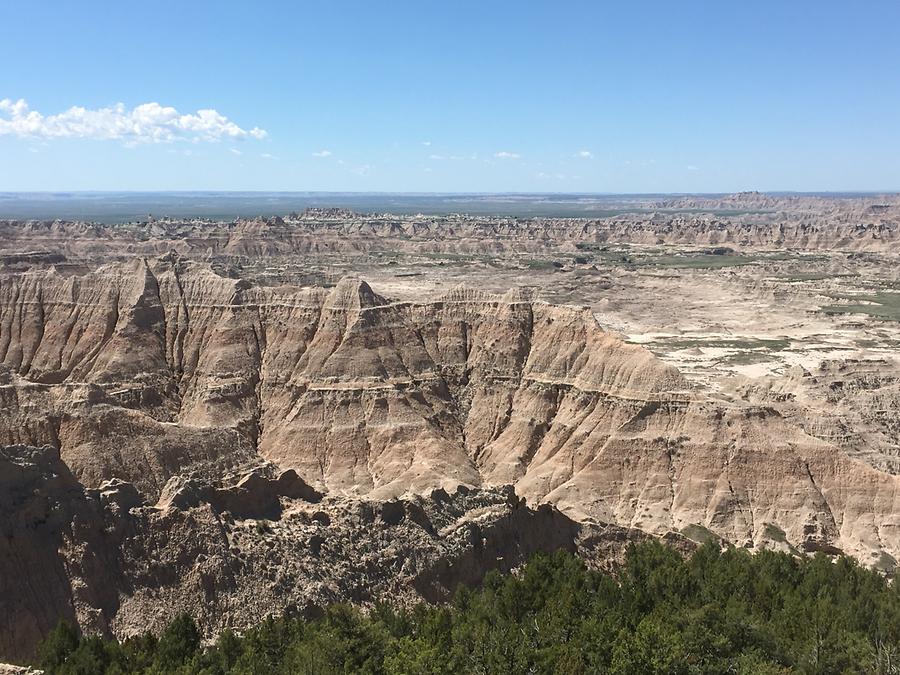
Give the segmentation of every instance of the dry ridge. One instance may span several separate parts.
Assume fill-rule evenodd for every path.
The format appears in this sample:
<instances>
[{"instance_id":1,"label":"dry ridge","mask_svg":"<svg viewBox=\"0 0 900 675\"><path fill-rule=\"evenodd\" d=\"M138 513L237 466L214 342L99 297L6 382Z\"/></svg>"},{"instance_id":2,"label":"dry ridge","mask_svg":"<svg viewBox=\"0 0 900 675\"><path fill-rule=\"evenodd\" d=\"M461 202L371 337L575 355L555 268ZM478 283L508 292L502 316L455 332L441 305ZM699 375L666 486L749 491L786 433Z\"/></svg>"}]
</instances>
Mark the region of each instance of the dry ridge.
<instances>
[{"instance_id":1,"label":"dry ridge","mask_svg":"<svg viewBox=\"0 0 900 675\"><path fill-rule=\"evenodd\" d=\"M461 288L429 302L391 302L359 280L346 279L333 288L257 287L173 255L109 264L85 275L65 275L51 268L0 277L0 439L0 527L0 606L8 623L0 629L0 656L15 657L28 652L60 614L73 616L87 628L123 634L159 625L180 608L198 615L207 631L248 623L275 607L304 608L339 597L366 602L377 591L439 598L458 582L476 580L490 565L513 566L531 551L562 546L609 556L632 537L680 533L697 540L714 535L740 546L844 552L891 569L900 553L900 477L876 468L855 453L782 412L771 393L715 400L640 346L626 344L601 328L588 310L536 302L519 291L497 296Z\"/></svg>"},{"instance_id":2,"label":"dry ridge","mask_svg":"<svg viewBox=\"0 0 900 675\"><path fill-rule=\"evenodd\" d=\"M240 219L228 222L199 219L153 219L125 224L105 224L85 222L0 220L0 263L26 262L36 254L51 262L58 258L122 257L163 255L172 250L194 258L353 253L382 250L388 241L392 250L410 252L537 252L553 246L580 244L618 244L706 246L726 246L737 249L789 249L811 251L845 250L892 254L900 241L900 197L893 195L848 198L790 197L743 193L719 198L689 197L637 204L646 210L598 218L504 217L457 214L442 216L375 214L359 214L339 209L313 209L283 217Z\"/></svg>"}]
</instances>

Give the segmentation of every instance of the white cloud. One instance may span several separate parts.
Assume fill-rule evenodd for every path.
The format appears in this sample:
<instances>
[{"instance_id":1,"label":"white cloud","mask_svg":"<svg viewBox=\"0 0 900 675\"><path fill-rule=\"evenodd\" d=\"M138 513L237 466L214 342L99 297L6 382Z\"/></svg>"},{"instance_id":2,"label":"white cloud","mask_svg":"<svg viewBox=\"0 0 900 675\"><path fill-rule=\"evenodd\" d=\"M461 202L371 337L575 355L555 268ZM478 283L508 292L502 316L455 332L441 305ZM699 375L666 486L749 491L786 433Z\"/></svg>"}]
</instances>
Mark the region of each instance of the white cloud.
<instances>
[{"instance_id":1,"label":"white cloud","mask_svg":"<svg viewBox=\"0 0 900 675\"><path fill-rule=\"evenodd\" d=\"M589 159L593 159L594 156L593 153L587 150L579 150L581 151L577 152L575 156L579 158Z\"/></svg>"},{"instance_id":2,"label":"white cloud","mask_svg":"<svg viewBox=\"0 0 900 675\"><path fill-rule=\"evenodd\" d=\"M431 146L431 141L422 141L422 145L427 147L430 146Z\"/></svg>"},{"instance_id":3,"label":"white cloud","mask_svg":"<svg viewBox=\"0 0 900 675\"><path fill-rule=\"evenodd\" d=\"M437 154L431 154L430 156L429 154L429 159L434 160L443 160L444 156Z\"/></svg>"},{"instance_id":4,"label":"white cloud","mask_svg":"<svg viewBox=\"0 0 900 675\"><path fill-rule=\"evenodd\" d=\"M324 158L328 157L332 155L332 151L325 149L319 151L311 153L313 157Z\"/></svg>"},{"instance_id":5,"label":"white cloud","mask_svg":"<svg viewBox=\"0 0 900 675\"><path fill-rule=\"evenodd\" d=\"M353 173L362 176L366 176L370 172L371 166L367 164L350 169Z\"/></svg>"},{"instance_id":6,"label":"white cloud","mask_svg":"<svg viewBox=\"0 0 900 675\"><path fill-rule=\"evenodd\" d=\"M503 151L501 151L494 154L494 157L500 159L518 159L522 156L518 153Z\"/></svg>"},{"instance_id":7,"label":"white cloud","mask_svg":"<svg viewBox=\"0 0 900 675\"><path fill-rule=\"evenodd\" d=\"M687 165L687 170L692 171L698 171L700 170L699 167L692 165Z\"/></svg>"},{"instance_id":8,"label":"white cloud","mask_svg":"<svg viewBox=\"0 0 900 675\"><path fill-rule=\"evenodd\" d=\"M268 159L273 160L278 158L273 155L268 153L263 153L259 156L264 159Z\"/></svg>"},{"instance_id":9,"label":"white cloud","mask_svg":"<svg viewBox=\"0 0 900 675\"><path fill-rule=\"evenodd\" d=\"M242 151L239 150L235 148L229 148L229 151L233 154L239 156L243 155Z\"/></svg>"},{"instance_id":10,"label":"white cloud","mask_svg":"<svg viewBox=\"0 0 900 675\"><path fill-rule=\"evenodd\" d=\"M129 110L121 102L110 107L92 109L76 106L55 115L47 115L31 110L25 100L1 99L0 104L0 135L10 135L29 138L82 138L100 140L122 140L129 144L170 142L178 140L201 141L216 141L224 139L264 139L268 133L261 128L244 129L214 109L204 109L188 114L182 114L172 107L165 107L155 102L144 103Z\"/></svg>"}]
</instances>

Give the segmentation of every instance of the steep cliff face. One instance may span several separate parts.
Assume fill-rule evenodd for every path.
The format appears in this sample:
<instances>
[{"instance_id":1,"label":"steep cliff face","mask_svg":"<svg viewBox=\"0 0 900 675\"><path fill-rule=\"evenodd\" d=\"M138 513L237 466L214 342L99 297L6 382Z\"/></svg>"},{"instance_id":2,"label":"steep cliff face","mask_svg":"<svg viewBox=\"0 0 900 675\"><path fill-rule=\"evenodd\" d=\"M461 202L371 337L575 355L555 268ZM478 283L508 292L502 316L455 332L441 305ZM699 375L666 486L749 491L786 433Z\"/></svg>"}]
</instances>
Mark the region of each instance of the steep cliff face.
<instances>
[{"instance_id":1,"label":"steep cliff face","mask_svg":"<svg viewBox=\"0 0 900 675\"><path fill-rule=\"evenodd\" d=\"M810 435L836 445L880 470L892 474L900 474L900 366L894 358L847 358L839 360L823 360L809 370L796 366L780 377L734 378L729 389L737 398L760 405L776 406L787 419Z\"/></svg>"},{"instance_id":2,"label":"steep cliff face","mask_svg":"<svg viewBox=\"0 0 900 675\"><path fill-rule=\"evenodd\" d=\"M130 483L114 480L87 490L74 479L53 448L14 446L0 449L0 657L14 661L32 658L37 643L62 617L79 624L84 632L124 637L162 628L179 612L190 612L210 639L227 627L244 629L279 611L312 613L325 604L339 602L446 600L459 584L477 584L490 569L509 570L524 563L534 552L565 548L601 565L622 558L627 543L648 537L637 530L578 524L548 505L530 509L510 488L439 490L398 500L378 501L321 496L290 471L280 473L268 464L246 474L219 477L218 487L198 479L172 478L157 503L146 501ZM674 536L670 542L687 550L691 542Z\"/></svg>"},{"instance_id":3,"label":"steep cliff face","mask_svg":"<svg viewBox=\"0 0 900 675\"><path fill-rule=\"evenodd\" d=\"M441 487L513 484L529 500L555 502L576 515L661 532L700 525L742 545L760 545L769 524L784 531L789 541L826 540L857 554L883 549L896 556L897 478L868 466L784 417L770 401L714 402L689 387L677 371L638 346L624 344L601 329L587 311L532 302L518 293L498 297L461 289L429 303L391 303L360 281L345 280L332 289L254 288L240 280L221 278L204 266L169 258L103 267L91 276L64 277L51 271L6 277L0 287L5 406L0 431L7 443L54 444L77 477L90 487L114 476L134 483L153 498L170 477L194 471L211 478L224 469L266 460L296 472L317 489L359 497L384 498ZM849 494L850 484L869 487L857 498Z\"/></svg>"},{"instance_id":4,"label":"steep cliff face","mask_svg":"<svg viewBox=\"0 0 900 675\"><path fill-rule=\"evenodd\" d=\"M107 523L99 500L87 500L83 489L60 460L55 449L12 446L0 449L0 598L0 654L6 660L30 657L37 642L63 617L72 622L79 618L86 629L96 628L93 617L117 606L120 573L116 534L107 531Z\"/></svg>"},{"instance_id":5,"label":"steep cliff face","mask_svg":"<svg viewBox=\"0 0 900 675\"><path fill-rule=\"evenodd\" d=\"M461 290L429 304L389 303L362 282L347 280L330 290L261 289L218 276L201 266L159 261L103 268L96 275L64 278L50 271L11 277L3 286L2 320L9 343L0 354L8 371L5 390L10 399L2 432L8 442L55 443L77 475L91 485L112 476L133 481L152 494L172 475L200 463L252 461L256 453L298 471L316 485L353 494L385 496L437 486L515 483L547 438L560 405L572 394L608 400L617 411L685 386L679 375L640 347L625 345L602 331L587 312L530 302L518 296L495 297ZM130 449L103 445L128 437Z\"/></svg>"},{"instance_id":6,"label":"steep cliff face","mask_svg":"<svg viewBox=\"0 0 900 675\"><path fill-rule=\"evenodd\" d=\"M624 343L603 330L587 310L536 303L520 293L495 296L461 288L433 301L396 303L380 296L362 281L346 279L333 288L254 287L242 280L219 277L209 267L170 256L104 266L90 274L67 276L52 270L0 276L0 434L12 496L0 509L17 536L2 558L15 568L24 551L33 551L36 574L60 581L45 599L10 590L10 601L49 607L45 617L20 624L33 640L55 616L74 611L84 625L120 632L139 629L164 575L166 607L191 607L201 592L211 626L226 597L250 603L252 575L236 582L229 518L243 522L273 512L279 520L320 493L345 509L438 495L513 489L531 504L555 504L546 517L575 528L564 538L571 546L581 528L614 526L658 534L716 535L741 546L843 550L872 565L900 557L900 478L837 437L828 437L772 391L713 399L641 347ZM272 599L308 570L291 557L293 529L278 530L281 567L296 570L290 580L273 571ZM414 575L421 594L441 594L422 581L447 575L445 544L436 545L432 559ZM295 471L300 491L280 493L272 476L238 484L235 475ZM35 514L34 494L53 488L56 520ZM128 502L113 520L101 502L104 491ZM181 565L197 585L189 590L172 576ZM340 586L314 598L351 597L356 591ZM32 542L22 519L39 523L39 543ZM135 486L110 488L111 478ZM23 446L55 447L37 454Z\"/></svg>"}]
</instances>

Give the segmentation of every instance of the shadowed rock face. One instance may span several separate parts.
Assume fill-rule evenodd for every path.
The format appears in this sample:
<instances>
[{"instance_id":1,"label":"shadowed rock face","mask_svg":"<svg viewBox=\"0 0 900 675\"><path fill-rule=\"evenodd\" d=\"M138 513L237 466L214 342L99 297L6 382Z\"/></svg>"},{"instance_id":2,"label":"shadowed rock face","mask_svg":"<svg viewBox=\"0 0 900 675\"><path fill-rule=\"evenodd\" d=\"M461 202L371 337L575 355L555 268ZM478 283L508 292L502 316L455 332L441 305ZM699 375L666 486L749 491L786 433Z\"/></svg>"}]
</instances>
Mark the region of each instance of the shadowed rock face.
<instances>
[{"instance_id":1,"label":"shadowed rock face","mask_svg":"<svg viewBox=\"0 0 900 675\"><path fill-rule=\"evenodd\" d=\"M337 601L370 602L381 598L395 601L446 600L460 583L475 584L491 569L507 571L524 563L532 553L567 548L602 566L622 557L627 543L648 537L640 531L578 524L547 504L532 510L508 488L443 491L382 502L318 495L289 471L277 476L270 465L216 487L203 481L173 478L156 505L147 504L131 484L112 480L95 489L85 489L72 477L52 447L10 446L0 452L0 562L0 657L16 661L33 657L37 642L63 617L79 624L84 632L125 637L149 630L160 631L177 612L190 612L209 638L227 627L245 629L273 613L285 611L315 613L320 606ZM691 542L678 538L673 542L687 551Z\"/></svg>"},{"instance_id":2,"label":"shadowed rock face","mask_svg":"<svg viewBox=\"0 0 900 675\"><path fill-rule=\"evenodd\" d=\"M55 476L67 476L57 497L59 521L44 521L19 499L3 504L3 518L33 518L43 533L33 555L61 585L49 598L24 601L34 616L40 604L52 609L29 629L32 640L60 615L73 611L85 627L122 634L144 628L154 602L199 614L212 629L262 614L254 611L215 620L225 596L255 606L246 565L265 576L263 534L254 535L252 564L231 551L245 521L274 518L285 548L279 565L306 573L288 544L293 536L307 536L310 561L326 550L332 562L351 555L351 541L303 529L312 522L368 522L369 510L383 510L371 537L407 522L404 545L432 546L428 565L413 564L405 579L426 597L439 597L453 582L447 560L455 561L460 581L481 575L488 560L547 547L576 547L583 528L599 523L661 535L671 532L709 532L744 547L836 547L870 563L883 555L900 557L900 478L852 457L841 445L810 435L769 397L715 401L640 346L626 344L602 330L589 311L534 302L519 292L498 296L457 289L435 301L395 303L377 294L364 282L346 279L332 289L259 288L214 274L208 267L170 257L102 267L81 277L44 270L0 277L0 442L6 445L9 478L23 495ZM460 497L459 486L489 500L510 486L530 504L549 503L556 508L521 511L490 546L459 523L477 520L478 500ZM364 597L351 559L336 586L292 595L292 602ZM453 495L459 512L452 530L448 517L395 505L441 494ZM97 550L88 569L101 575L104 583L71 581L94 578L70 562L70 553ZM271 571L271 603L291 580ZM34 458L25 445L55 447L51 459ZM73 587L99 588L97 598L74 600ZM292 507L306 514L302 527L288 526ZM310 505L324 495L333 510ZM9 561L25 549L10 543Z\"/></svg>"},{"instance_id":3,"label":"shadowed rock face","mask_svg":"<svg viewBox=\"0 0 900 675\"><path fill-rule=\"evenodd\" d=\"M119 533L107 531L104 512L99 499L86 499L83 487L76 481L53 448L32 448L24 446L11 446L0 449L0 601L0 657L17 660L31 656L36 643L63 617L70 621L80 618L85 628L93 628L92 617L105 613L114 613L119 603L117 590L121 576L117 551ZM83 617L78 617L78 608L84 608Z\"/></svg>"}]
</instances>

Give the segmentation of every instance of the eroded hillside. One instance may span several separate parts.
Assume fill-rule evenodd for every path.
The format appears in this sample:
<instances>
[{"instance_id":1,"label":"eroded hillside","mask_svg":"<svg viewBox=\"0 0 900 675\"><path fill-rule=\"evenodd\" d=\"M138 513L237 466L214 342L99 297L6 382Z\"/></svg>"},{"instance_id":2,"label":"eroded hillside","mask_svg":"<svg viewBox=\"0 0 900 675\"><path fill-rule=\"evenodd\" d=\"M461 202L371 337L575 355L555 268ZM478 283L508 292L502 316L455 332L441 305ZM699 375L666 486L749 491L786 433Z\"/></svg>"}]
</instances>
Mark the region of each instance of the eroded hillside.
<instances>
[{"instance_id":1,"label":"eroded hillside","mask_svg":"<svg viewBox=\"0 0 900 675\"><path fill-rule=\"evenodd\" d=\"M804 246L879 251L786 257L770 233L753 243L736 224L704 230L690 215L682 227L667 216L667 238L691 231L694 243L760 247L760 252L657 250L660 227L613 228L633 245L652 230L651 248L606 250L592 225L566 221L562 230L447 228L380 228L335 212L332 235L273 220L212 226L163 224L146 239L113 227L36 224L33 242L58 245L61 252L7 256L0 284L0 462L4 627L0 655L24 656L61 615L75 618L85 629L124 635L161 625L179 609L197 615L207 632L251 623L274 609L308 610L318 603L346 599L367 603L382 593L439 600L459 583L477 581L489 567L512 568L532 551L565 547L603 565L636 538L661 535L684 547L713 536L749 549L842 552L889 572L900 555L900 451L896 438L900 388L891 321L890 225L842 231L833 219L790 235ZM758 314L769 331L791 331L791 336L727 337ZM765 357L716 369L707 363L722 353ZM843 289L847 282L880 289L868 306ZM711 316L705 297L729 298L732 319ZM455 284L485 255L484 283ZM534 250L561 256L559 266L535 266ZM563 300L587 299L585 303L553 305L536 286L551 289ZM865 323L847 317L840 302L851 312L871 311ZM371 269L377 280L372 286L353 274ZM431 256L426 248L474 253ZM678 334L649 334L649 324ZM814 351L827 334L829 351ZM795 325L798 306L808 317Z\"/></svg>"}]
</instances>

